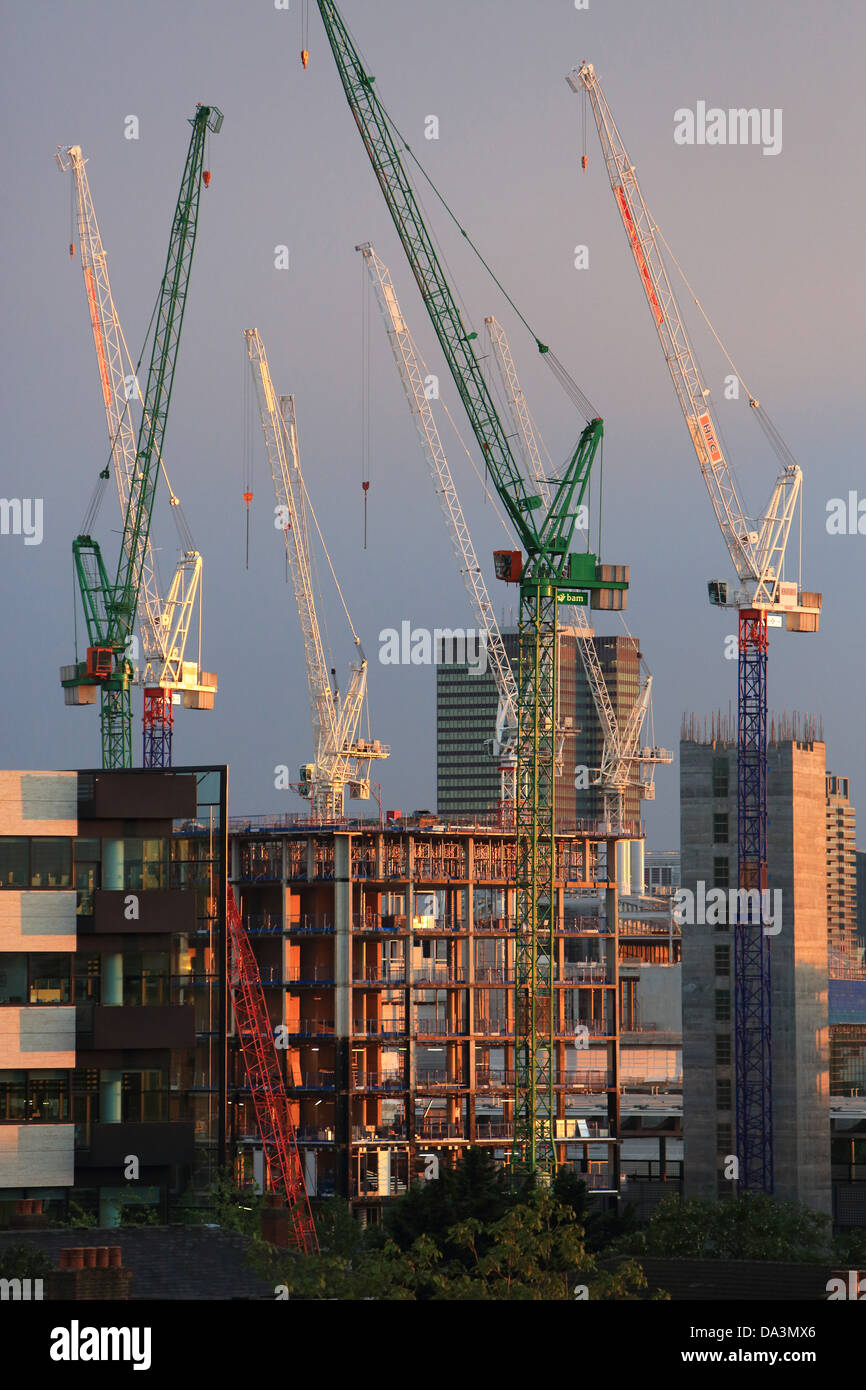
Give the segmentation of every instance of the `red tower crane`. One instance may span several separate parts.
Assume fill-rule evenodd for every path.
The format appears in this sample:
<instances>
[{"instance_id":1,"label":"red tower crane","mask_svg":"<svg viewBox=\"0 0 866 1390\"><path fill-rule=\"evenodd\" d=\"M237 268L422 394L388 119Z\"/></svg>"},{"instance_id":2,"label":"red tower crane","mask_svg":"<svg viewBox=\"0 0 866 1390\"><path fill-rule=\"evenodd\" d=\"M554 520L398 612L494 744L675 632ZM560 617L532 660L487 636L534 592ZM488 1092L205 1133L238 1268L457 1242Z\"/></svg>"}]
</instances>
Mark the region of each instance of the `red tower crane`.
<instances>
[{"instance_id":1,"label":"red tower crane","mask_svg":"<svg viewBox=\"0 0 866 1390\"><path fill-rule=\"evenodd\" d=\"M227 911L229 983L241 1052L252 1096L265 1157L267 1190L283 1194L289 1209L295 1248L304 1255L318 1253L318 1243L303 1174L303 1170L256 959L244 928L233 891L229 889L227 895Z\"/></svg>"}]
</instances>

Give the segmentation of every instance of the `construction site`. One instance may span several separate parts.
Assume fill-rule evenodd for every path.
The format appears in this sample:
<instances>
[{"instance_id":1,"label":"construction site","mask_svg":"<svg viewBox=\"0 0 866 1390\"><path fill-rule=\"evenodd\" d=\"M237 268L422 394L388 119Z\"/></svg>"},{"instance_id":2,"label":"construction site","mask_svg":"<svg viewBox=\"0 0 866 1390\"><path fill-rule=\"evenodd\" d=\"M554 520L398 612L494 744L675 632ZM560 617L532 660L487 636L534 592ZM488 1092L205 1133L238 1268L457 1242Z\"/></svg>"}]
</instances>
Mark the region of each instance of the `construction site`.
<instances>
[{"instance_id":1,"label":"construction site","mask_svg":"<svg viewBox=\"0 0 866 1390\"><path fill-rule=\"evenodd\" d=\"M80 273L74 353L87 359L104 458L71 545L75 619L59 669L61 719L99 727L100 762L78 753L48 771L22 741L23 770L0 771L0 1230L38 1229L82 1212L98 1228L208 1221L208 1201L223 1182L266 1203L261 1230L275 1247L316 1258L328 1208L343 1203L360 1228L385 1227L397 1202L483 1152L509 1191L552 1193L570 1173L595 1220L646 1223L665 1199L799 1202L837 1234L866 1226L866 937L852 789L841 748L831 773L819 718L769 712L770 645L819 635L824 597L803 578L803 472L777 426L739 372L646 205L638 175L592 62L566 70L578 171L627 264L631 296L645 304L687 431L671 429L711 504L689 524L732 577L684 574L672 541L664 563L733 627L715 684L729 711L683 717L678 748L654 730L653 687L689 700L689 664L651 674L653 640L628 630L629 593L657 582L645 559L607 553L607 536L635 500L603 459L605 422L585 389L533 327L535 307L513 299L434 179L389 112L387 63L376 81L334 0L301 7L300 74L328 67L330 102L359 165L400 269L393 277L348 199L339 230L362 277L362 543L346 541L347 482L323 483L320 438L284 337L237 323L232 348L245 373L232 410L241 421L243 557L197 542L213 528L209 500L192 487L188 521L166 438L188 323L207 308L192 268L212 230L208 195L231 118L214 104L189 103L181 178L149 328L142 349L129 350L109 275L130 253L104 244L96 207L113 228L112 192L82 144L58 145L55 158L70 193L69 259ZM387 393L409 408L424 485L423 544L462 587L463 626L385 625L414 583L380 561L369 419ZM705 333L772 463L744 465L770 492L760 511L747 506L711 384L694 345ZM207 659L227 621L223 597L205 608L211 570L231 567L254 594L262 550L280 575L281 632L264 638L255 596L232 631L230 666ZM523 338L519 350L491 312L476 329L438 235L451 221L475 276L504 300ZM522 350L558 394L570 444L547 447L517 371ZM421 725L414 695L400 694L412 739L405 739L382 695L388 666L423 666L435 722ZM647 848L656 771L679 789L678 848ZM231 790L258 747L261 700L273 734L258 781L274 809L250 813ZM435 766L433 809L395 809L389 776L423 792L422 763ZM257 668L256 642L278 652L291 696ZM233 741L186 728L213 721L227 698ZM371 396L372 341L394 362ZM268 322L266 295L244 306L245 323ZM162 162L169 186L182 153L178 140ZM439 392L452 394L465 439Z\"/></svg>"}]
</instances>

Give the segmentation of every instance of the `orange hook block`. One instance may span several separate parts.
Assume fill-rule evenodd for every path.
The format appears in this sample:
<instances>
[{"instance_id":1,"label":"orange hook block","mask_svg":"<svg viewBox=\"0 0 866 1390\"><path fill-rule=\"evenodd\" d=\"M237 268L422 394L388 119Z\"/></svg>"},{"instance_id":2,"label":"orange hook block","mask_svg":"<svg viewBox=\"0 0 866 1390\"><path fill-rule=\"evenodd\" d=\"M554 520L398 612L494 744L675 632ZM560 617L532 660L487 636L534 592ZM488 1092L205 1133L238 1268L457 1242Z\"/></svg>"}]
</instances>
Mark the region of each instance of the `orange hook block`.
<instances>
[{"instance_id":1,"label":"orange hook block","mask_svg":"<svg viewBox=\"0 0 866 1390\"><path fill-rule=\"evenodd\" d=\"M581 166L582 170L587 170L589 161L588 156L584 155L581 159Z\"/></svg>"},{"instance_id":2,"label":"orange hook block","mask_svg":"<svg viewBox=\"0 0 866 1390\"><path fill-rule=\"evenodd\" d=\"M303 69L306 70L309 60L310 55L308 50L304 49L301 52L301 58Z\"/></svg>"},{"instance_id":3,"label":"orange hook block","mask_svg":"<svg viewBox=\"0 0 866 1390\"><path fill-rule=\"evenodd\" d=\"M74 258L75 250L74 243L70 243L69 248L69 253L71 258Z\"/></svg>"},{"instance_id":4,"label":"orange hook block","mask_svg":"<svg viewBox=\"0 0 866 1390\"><path fill-rule=\"evenodd\" d=\"M205 188L209 187L211 179L211 174L209 170L204 170L202 176L203 181Z\"/></svg>"},{"instance_id":5,"label":"orange hook block","mask_svg":"<svg viewBox=\"0 0 866 1390\"><path fill-rule=\"evenodd\" d=\"M253 491L245 491L243 494L243 499L246 505L248 509L253 497Z\"/></svg>"}]
</instances>

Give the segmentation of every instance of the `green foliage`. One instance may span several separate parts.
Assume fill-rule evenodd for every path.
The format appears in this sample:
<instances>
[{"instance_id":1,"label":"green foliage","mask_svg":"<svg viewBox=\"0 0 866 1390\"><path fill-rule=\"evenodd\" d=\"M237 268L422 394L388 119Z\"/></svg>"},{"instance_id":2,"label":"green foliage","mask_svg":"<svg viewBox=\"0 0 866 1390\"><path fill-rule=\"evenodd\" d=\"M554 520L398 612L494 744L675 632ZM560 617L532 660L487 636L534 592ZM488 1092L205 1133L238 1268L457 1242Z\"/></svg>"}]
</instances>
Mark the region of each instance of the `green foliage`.
<instances>
[{"instance_id":1,"label":"green foliage","mask_svg":"<svg viewBox=\"0 0 866 1390\"><path fill-rule=\"evenodd\" d=\"M866 1268L866 1229L861 1227L843 1232L834 1237L832 1247L832 1256L834 1264L856 1268Z\"/></svg>"},{"instance_id":2,"label":"green foliage","mask_svg":"<svg viewBox=\"0 0 866 1390\"><path fill-rule=\"evenodd\" d=\"M98 1227L99 1223L98 1213L82 1207L70 1198L68 1205L66 1219L57 1218L49 1220L48 1225L55 1229L90 1229Z\"/></svg>"},{"instance_id":3,"label":"green foliage","mask_svg":"<svg viewBox=\"0 0 866 1390\"><path fill-rule=\"evenodd\" d=\"M527 1183L517 1194L509 1189L504 1174L483 1151L469 1150L462 1160L434 1181L415 1187L388 1210L383 1229L362 1230L344 1202L330 1201L317 1225L321 1253L309 1258L260 1244L251 1254L256 1271L275 1286L286 1286L290 1297L304 1299L415 1301L569 1301L586 1296L591 1300L650 1298L644 1274L633 1261L624 1261L614 1273L601 1272L585 1242L584 1225L574 1203L585 1203L585 1194L563 1181L562 1190L570 1200L563 1200L557 1191Z\"/></svg>"},{"instance_id":4,"label":"green foliage","mask_svg":"<svg viewBox=\"0 0 866 1390\"><path fill-rule=\"evenodd\" d=\"M253 1182L238 1188L232 1169L225 1167L220 1169L203 1200L208 1209L212 1221L224 1229L239 1232L255 1239L260 1239L262 1213L265 1207L265 1196L256 1192Z\"/></svg>"},{"instance_id":5,"label":"green foliage","mask_svg":"<svg viewBox=\"0 0 866 1390\"><path fill-rule=\"evenodd\" d=\"M10 1279L41 1278L54 1268L52 1260L32 1243L24 1242L20 1244L10 1245L0 1252L0 1278Z\"/></svg>"},{"instance_id":6,"label":"green foliage","mask_svg":"<svg viewBox=\"0 0 866 1390\"><path fill-rule=\"evenodd\" d=\"M830 1247L829 1218L800 1203L780 1201L764 1194L747 1194L717 1202L700 1199L683 1201L674 1196L657 1205L647 1226L641 1230L628 1233L613 1242L611 1251L637 1255L682 1258L820 1262L828 1257Z\"/></svg>"},{"instance_id":7,"label":"green foliage","mask_svg":"<svg viewBox=\"0 0 866 1390\"><path fill-rule=\"evenodd\" d=\"M126 1227L157 1226L161 1224L161 1218L158 1206L147 1204L127 1204L123 1207L119 1225Z\"/></svg>"}]
</instances>

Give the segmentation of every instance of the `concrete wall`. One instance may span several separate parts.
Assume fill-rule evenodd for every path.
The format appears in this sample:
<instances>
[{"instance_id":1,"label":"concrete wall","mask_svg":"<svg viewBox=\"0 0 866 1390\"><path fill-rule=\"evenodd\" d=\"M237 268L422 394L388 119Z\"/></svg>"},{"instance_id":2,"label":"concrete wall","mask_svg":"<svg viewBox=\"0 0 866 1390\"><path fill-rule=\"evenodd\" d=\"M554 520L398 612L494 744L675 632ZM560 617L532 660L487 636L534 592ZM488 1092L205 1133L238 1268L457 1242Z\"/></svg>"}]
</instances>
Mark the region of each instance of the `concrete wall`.
<instances>
[{"instance_id":1,"label":"concrete wall","mask_svg":"<svg viewBox=\"0 0 866 1390\"><path fill-rule=\"evenodd\" d=\"M653 1023L658 1031L680 1033L682 1029L682 965L659 965L641 964L638 985L638 1011L640 1023L645 1026Z\"/></svg>"},{"instance_id":2,"label":"concrete wall","mask_svg":"<svg viewBox=\"0 0 866 1390\"><path fill-rule=\"evenodd\" d=\"M72 1186L74 1179L74 1124L41 1124L0 1125L0 1196L3 1188Z\"/></svg>"},{"instance_id":3,"label":"concrete wall","mask_svg":"<svg viewBox=\"0 0 866 1390\"><path fill-rule=\"evenodd\" d=\"M5 1006L0 1009L0 1070L43 1069L62 1069L75 1067L75 1006Z\"/></svg>"},{"instance_id":4,"label":"concrete wall","mask_svg":"<svg viewBox=\"0 0 866 1390\"><path fill-rule=\"evenodd\" d=\"M72 890L21 891L5 890L0 893L0 952L74 952L76 948L76 892Z\"/></svg>"},{"instance_id":5,"label":"concrete wall","mask_svg":"<svg viewBox=\"0 0 866 1390\"><path fill-rule=\"evenodd\" d=\"M77 772L1 771L0 776L0 833L7 836L22 835L75 835L77 831Z\"/></svg>"}]
</instances>

